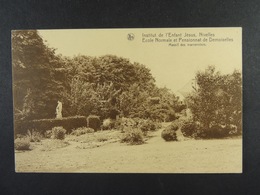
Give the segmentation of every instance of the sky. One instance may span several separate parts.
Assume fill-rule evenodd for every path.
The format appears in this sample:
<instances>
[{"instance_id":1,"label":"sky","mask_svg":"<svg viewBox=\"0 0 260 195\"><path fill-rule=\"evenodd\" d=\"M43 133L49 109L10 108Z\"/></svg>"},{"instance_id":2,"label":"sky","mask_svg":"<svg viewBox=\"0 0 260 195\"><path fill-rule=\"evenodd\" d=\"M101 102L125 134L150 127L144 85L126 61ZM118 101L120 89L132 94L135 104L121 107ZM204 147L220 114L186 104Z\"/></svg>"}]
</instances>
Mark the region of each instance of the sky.
<instances>
[{"instance_id":1,"label":"sky","mask_svg":"<svg viewBox=\"0 0 260 195\"><path fill-rule=\"evenodd\" d=\"M242 28L147 28L141 29L94 29L60 30L39 30L40 35L46 42L49 47L56 48L56 53L72 57L80 54L90 56L100 56L108 54L116 55L122 57L127 58L132 62L138 62L144 65L150 69L153 76L155 77L156 83L159 87L166 87L170 89L174 92L177 92L193 79L198 70L203 70L210 65L215 65L216 69L225 74L231 73L236 69L242 71ZM188 46L189 43L193 44L201 44L204 46ZM128 34L134 35L134 39L128 40ZM184 39L194 39L192 42ZM185 46L180 46L180 44L185 44ZM204 38L208 40L203 41Z\"/></svg>"}]
</instances>

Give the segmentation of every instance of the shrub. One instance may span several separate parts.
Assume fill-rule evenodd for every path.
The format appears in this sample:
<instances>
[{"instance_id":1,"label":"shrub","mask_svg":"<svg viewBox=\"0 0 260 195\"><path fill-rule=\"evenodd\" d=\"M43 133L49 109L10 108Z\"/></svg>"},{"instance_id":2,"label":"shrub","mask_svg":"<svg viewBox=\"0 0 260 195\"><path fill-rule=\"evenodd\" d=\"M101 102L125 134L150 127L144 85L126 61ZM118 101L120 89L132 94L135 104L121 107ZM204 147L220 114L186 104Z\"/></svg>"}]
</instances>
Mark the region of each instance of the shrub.
<instances>
[{"instance_id":1,"label":"shrub","mask_svg":"<svg viewBox=\"0 0 260 195\"><path fill-rule=\"evenodd\" d=\"M230 129L229 134L232 135L241 135L242 134L241 127L239 127L235 125L232 125L232 124L227 127Z\"/></svg>"},{"instance_id":2,"label":"shrub","mask_svg":"<svg viewBox=\"0 0 260 195\"><path fill-rule=\"evenodd\" d=\"M52 128L52 135L54 139L58 139L62 140L65 139L66 130L64 128L59 126L60 127L56 127Z\"/></svg>"},{"instance_id":3,"label":"shrub","mask_svg":"<svg viewBox=\"0 0 260 195\"><path fill-rule=\"evenodd\" d=\"M158 129L162 128L162 124L158 122L156 122L155 125L156 125L156 129Z\"/></svg>"},{"instance_id":4,"label":"shrub","mask_svg":"<svg viewBox=\"0 0 260 195\"><path fill-rule=\"evenodd\" d=\"M137 121L136 117L135 120L131 118L122 118L121 125L123 125L125 127L136 127L137 125Z\"/></svg>"},{"instance_id":5,"label":"shrub","mask_svg":"<svg viewBox=\"0 0 260 195\"><path fill-rule=\"evenodd\" d=\"M175 113L174 111L169 111L167 116L165 120L165 122L168 122L173 121L177 119L178 119L178 118Z\"/></svg>"},{"instance_id":6,"label":"shrub","mask_svg":"<svg viewBox=\"0 0 260 195\"><path fill-rule=\"evenodd\" d=\"M114 127L115 123L112 119L108 118L109 119L105 119L103 122L102 126L102 130L106 130L111 129Z\"/></svg>"},{"instance_id":7,"label":"shrub","mask_svg":"<svg viewBox=\"0 0 260 195\"><path fill-rule=\"evenodd\" d=\"M143 133L145 134L149 131L154 131L158 128L157 127L156 123L150 120L143 120L143 122L141 122L139 126Z\"/></svg>"},{"instance_id":8,"label":"shrub","mask_svg":"<svg viewBox=\"0 0 260 195\"><path fill-rule=\"evenodd\" d=\"M118 130L122 130L122 126L123 128L122 123L122 119L120 118L114 121L114 128Z\"/></svg>"},{"instance_id":9,"label":"shrub","mask_svg":"<svg viewBox=\"0 0 260 195\"><path fill-rule=\"evenodd\" d=\"M178 129L178 125L174 123L172 123L167 127L165 128L172 131L177 131Z\"/></svg>"},{"instance_id":10,"label":"shrub","mask_svg":"<svg viewBox=\"0 0 260 195\"><path fill-rule=\"evenodd\" d=\"M161 137L166 141L177 141L177 138L176 131L168 129L164 129L161 134Z\"/></svg>"},{"instance_id":11,"label":"shrub","mask_svg":"<svg viewBox=\"0 0 260 195\"><path fill-rule=\"evenodd\" d=\"M151 106L152 105L156 105L160 103L160 97L151 97L152 98L149 98Z\"/></svg>"},{"instance_id":12,"label":"shrub","mask_svg":"<svg viewBox=\"0 0 260 195\"><path fill-rule=\"evenodd\" d=\"M78 128L74 130L72 130L71 135L75 135L78 136L89 133L93 133L94 131L94 129L85 127L82 127Z\"/></svg>"},{"instance_id":13,"label":"shrub","mask_svg":"<svg viewBox=\"0 0 260 195\"><path fill-rule=\"evenodd\" d=\"M19 138L15 139L15 149L18 150L30 150L30 140L28 138L24 137L25 138Z\"/></svg>"},{"instance_id":14,"label":"shrub","mask_svg":"<svg viewBox=\"0 0 260 195\"><path fill-rule=\"evenodd\" d=\"M117 121L115 124L117 129L122 130L120 131L125 132L126 129L131 128L137 128L137 124L136 120L135 120L131 118L126 118L124 117L118 120Z\"/></svg>"},{"instance_id":15,"label":"shrub","mask_svg":"<svg viewBox=\"0 0 260 195\"><path fill-rule=\"evenodd\" d=\"M181 128L182 134L187 137L193 137L195 135L196 131L196 124L192 121L188 121L184 122Z\"/></svg>"},{"instance_id":16,"label":"shrub","mask_svg":"<svg viewBox=\"0 0 260 195\"><path fill-rule=\"evenodd\" d=\"M44 134L45 138L51 138L52 134L52 130L47 130Z\"/></svg>"},{"instance_id":17,"label":"shrub","mask_svg":"<svg viewBox=\"0 0 260 195\"><path fill-rule=\"evenodd\" d=\"M194 118L204 126L206 131L210 129L210 123L214 121L221 121L227 123L231 122L229 117L236 113L238 114L240 119L242 118L241 113L242 107L242 77L241 72L235 71L231 74L222 74L216 70L215 66L210 66L204 71L197 72L196 77L195 75L197 86L196 85L197 90L186 98L187 105L188 104Z\"/></svg>"},{"instance_id":18,"label":"shrub","mask_svg":"<svg viewBox=\"0 0 260 195\"><path fill-rule=\"evenodd\" d=\"M96 132L99 128L100 130L100 117L99 116L91 115L87 118L87 124L89 128L93 128Z\"/></svg>"},{"instance_id":19,"label":"shrub","mask_svg":"<svg viewBox=\"0 0 260 195\"><path fill-rule=\"evenodd\" d=\"M16 121L14 125L15 129L15 134L26 134L28 129L37 129L41 134L45 134L45 131L52 129L54 127L61 126L67 130L67 133L69 133L75 128L87 126L87 122L86 117L82 116L76 116L72 117L66 117L58 119L45 119L26 121Z\"/></svg>"},{"instance_id":20,"label":"shrub","mask_svg":"<svg viewBox=\"0 0 260 195\"><path fill-rule=\"evenodd\" d=\"M143 134L141 130L137 128L133 128L129 127L125 129L125 131L124 135L121 140L121 142L125 142L132 145L136 145L144 143L143 136Z\"/></svg>"},{"instance_id":21,"label":"shrub","mask_svg":"<svg viewBox=\"0 0 260 195\"><path fill-rule=\"evenodd\" d=\"M177 136L176 132L178 129L178 125L174 124L176 123L172 123L164 129L161 134L161 137L166 141L177 141Z\"/></svg>"},{"instance_id":22,"label":"shrub","mask_svg":"<svg viewBox=\"0 0 260 195\"><path fill-rule=\"evenodd\" d=\"M232 130L227 126L223 127L220 125L215 125L213 126L208 129L202 129L197 135L197 137L202 138L210 139L211 138L222 138L226 137L230 135L229 132Z\"/></svg>"},{"instance_id":23,"label":"shrub","mask_svg":"<svg viewBox=\"0 0 260 195\"><path fill-rule=\"evenodd\" d=\"M34 130L28 130L27 133L26 138L27 136L30 142L40 142L42 137L42 135L38 132Z\"/></svg>"}]
</instances>

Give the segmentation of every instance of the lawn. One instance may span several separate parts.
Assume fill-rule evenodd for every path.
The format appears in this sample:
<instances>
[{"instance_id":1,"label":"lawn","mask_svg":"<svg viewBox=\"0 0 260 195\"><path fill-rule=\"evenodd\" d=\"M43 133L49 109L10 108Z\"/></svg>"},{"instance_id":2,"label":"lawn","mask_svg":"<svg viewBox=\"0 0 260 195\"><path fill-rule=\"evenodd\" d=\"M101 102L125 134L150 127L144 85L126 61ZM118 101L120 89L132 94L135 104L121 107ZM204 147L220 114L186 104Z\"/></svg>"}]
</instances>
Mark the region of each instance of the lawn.
<instances>
[{"instance_id":1,"label":"lawn","mask_svg":"<svg viewBox=\"0 0 260 195\"><path fill-rule=\"evenodd\" d=\"M242 138L201 140L185 139L176 142L165 142L160 136L161 130L151 133L150 138L146 140L145 144L139 145L129 145L120 142L121 132L112 130L113 131L103 131L77 136L68 135L64 141L48 139L45 139L40 142L32 143L30 151L15 151L16 168L16 172L59 172L106 173L242 173Z\"/></svg>"}]
</instances>

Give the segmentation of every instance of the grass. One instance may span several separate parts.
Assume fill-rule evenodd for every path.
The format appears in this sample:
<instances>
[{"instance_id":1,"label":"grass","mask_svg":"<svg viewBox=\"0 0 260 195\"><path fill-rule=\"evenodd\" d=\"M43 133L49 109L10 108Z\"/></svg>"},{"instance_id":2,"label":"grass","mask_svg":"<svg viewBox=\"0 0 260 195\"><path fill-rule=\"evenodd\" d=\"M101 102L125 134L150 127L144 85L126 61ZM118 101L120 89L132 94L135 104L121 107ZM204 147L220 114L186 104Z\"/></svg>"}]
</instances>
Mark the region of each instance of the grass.
<instances>
[{"instance_id":1,"label":"grass","mask_svg":"<svg viewBox=\"0 0 260 195\"><path fill-rule=\"evenodd\" d=\"M40 146L40 148L38 144L39 149L42 151L50 151L55 150L61 148L63 148L69 145L69 142L63 140L55 139L45 139ZM34 145L35 148L37 145Z\"/></svg>"},{"instance_id":2,"label":"grass","mask_svg":"<svg viewBox=\"0 0 260 195\"><path fill-rule=\"evenodd\" d=\"M66 137L66 141L70 141L84 143L102 142L108 141L119 140L120 138L121 132L114 130L110 130L112 131L100 131L92 133L83 134L79 136L71 134Z\"/></svg>"}]
</instances>

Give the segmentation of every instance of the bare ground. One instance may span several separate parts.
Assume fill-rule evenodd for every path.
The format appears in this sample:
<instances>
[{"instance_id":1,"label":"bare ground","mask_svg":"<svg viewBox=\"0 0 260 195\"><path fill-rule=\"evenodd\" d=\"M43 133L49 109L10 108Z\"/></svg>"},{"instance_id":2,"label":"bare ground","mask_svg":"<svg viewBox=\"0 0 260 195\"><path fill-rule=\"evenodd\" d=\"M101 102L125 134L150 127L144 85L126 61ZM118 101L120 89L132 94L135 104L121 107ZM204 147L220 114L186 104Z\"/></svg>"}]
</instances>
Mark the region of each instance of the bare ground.
<instances>
[{"instance_id":1,"label":"bare ground","mask_svg":"<svg viewBox=\"0 0 260 195\"><path fill-rule=\"evenodd\" d=\"M92 142L84 141L83 136L75 137L67 137L65 141L52 140L46 139L39 143L34 143L32 151L15 152L16 164L16 172L64 172L101 173L242 173L242 138L232 139L196 140L188 139L184 139L178 131L179 142L166 142L160 137L161 129L151 135L151 138L147 140L145 144L141 145L128 145L119 142L119 132L113 131L100 132L99 134L85 135L88 136L96 136L97 142ZM102 139L108 135L112 135L110 140Z\"/></svg>"}]
</instances>

